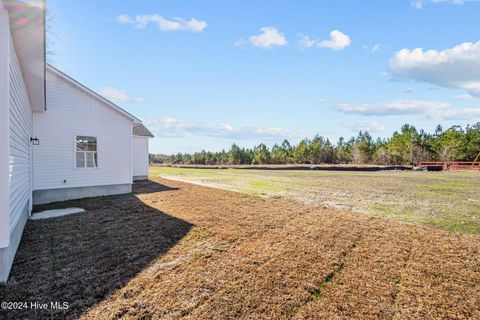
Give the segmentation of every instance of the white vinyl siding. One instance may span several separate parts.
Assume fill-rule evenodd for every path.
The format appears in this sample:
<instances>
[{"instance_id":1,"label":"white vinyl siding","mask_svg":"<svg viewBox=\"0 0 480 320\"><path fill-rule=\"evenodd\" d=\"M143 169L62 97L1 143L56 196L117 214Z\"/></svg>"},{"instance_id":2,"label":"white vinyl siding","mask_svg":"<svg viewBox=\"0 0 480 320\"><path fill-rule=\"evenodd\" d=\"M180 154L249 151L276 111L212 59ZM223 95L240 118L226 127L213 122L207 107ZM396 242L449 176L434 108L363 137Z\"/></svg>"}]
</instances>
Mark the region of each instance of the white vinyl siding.
<instances>
[{"instance_id":1,"label":"white vinyl siding","mask_svg":"<svg viewBox=\"0 0 480 320\"><path fill-rule=\"evenodd\" d=\"M149 154L149 138L141 136L133 136L132 146L134 151L132 152L133 158L133 176L148 176Z\"/></svg>"},{"instance_id":2,"label":"white vinyl siding","mask_svg":"<svg viewBox=\"0 0 480 320\"><path fill-rule=\"evenodd\" d=\"M32 134L32 113L26 88L14 48L12 42L10 42L9 67L9 129L9 138L10 190L10 230L13 230L20 217L25 211L30 209L31 199L31 149L30 138Z\"/></svg>"},{"instance_id":3,"label":"white vinyl siding","mask_svg":"<svg viewBox=\"0 0 480 320\"><path fill-rule=\"evenodd\" d=\"M131 140L132 120L47 69L47 110L43 113L34 112L34 135L40 139L40 145L34 147L34 190L125 184L132 182L131 171ZM97 137L98 168L85 170L76 167L76 153L75 142L77 136Z\"/></svg>"}]
</instances>

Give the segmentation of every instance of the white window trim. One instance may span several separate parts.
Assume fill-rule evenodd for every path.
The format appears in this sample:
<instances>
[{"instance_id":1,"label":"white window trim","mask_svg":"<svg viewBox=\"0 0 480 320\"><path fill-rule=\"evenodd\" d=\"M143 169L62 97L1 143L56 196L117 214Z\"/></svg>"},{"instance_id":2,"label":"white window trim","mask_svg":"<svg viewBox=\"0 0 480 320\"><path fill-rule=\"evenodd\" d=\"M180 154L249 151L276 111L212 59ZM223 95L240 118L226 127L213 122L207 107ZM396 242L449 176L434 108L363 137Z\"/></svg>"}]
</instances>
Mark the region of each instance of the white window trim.
<instances>
[{"instance_id":1,"label":"white window trim","mask_svg":"<svg viewBox=\"0 0 480 320\"><path fill-rule=\"evenodd\" d=\"M100 167L99 162L98 154L99 144L99 139L98 137L94 135L84 134L74 134L73 139L73 168L76 170L95 170L99 168ZM97 153L97 166L95 167L77 167L76 159L77 155L77 148L76 144L78 136L82 136L93 137L96 139L97 143L97 151L94 152ZM89 151L86 151L85 154ZM86 160L85 158L85 162L86 164Z\"/></svg>"}]
</instances>

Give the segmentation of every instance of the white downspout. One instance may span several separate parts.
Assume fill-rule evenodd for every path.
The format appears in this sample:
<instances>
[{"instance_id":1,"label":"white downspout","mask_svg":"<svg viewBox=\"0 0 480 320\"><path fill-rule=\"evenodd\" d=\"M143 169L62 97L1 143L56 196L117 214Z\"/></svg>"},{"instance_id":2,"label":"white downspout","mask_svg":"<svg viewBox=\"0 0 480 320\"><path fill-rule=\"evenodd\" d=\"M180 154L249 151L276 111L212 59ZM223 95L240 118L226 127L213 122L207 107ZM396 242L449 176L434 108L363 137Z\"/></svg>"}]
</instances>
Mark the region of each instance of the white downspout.
<instances>
[{"instance_id":1,"label":"white downspout","mask_svg":"<svg viewBox=\"0 0 480 320\"><path fill-rule=\"evenodd\" d=\"M30 143L30 200L29 204L30 204L29 212L29 216L33 215L32 214L33 206L33 192L35 184L35 180L34 182L35 177L34 172L35 168L34 167L34 147L32 143ZM35 118L35 114L32 110L32 115L31 134L33 138L35 135L35 126L34 128L35 121L34 116Z\"/></svg>"},{"instance_id":2,"label":"white downspout","mask_svg":"<svg viewBox=\"0 0 480 320\"><path fill-rule=\"evenodd\" d=\"M130 179L133 189L133 151L134 153L133 146L133 131L134 123L132 122L130 126L129 145L130 143Z\"/></svg>"}]
</instances>

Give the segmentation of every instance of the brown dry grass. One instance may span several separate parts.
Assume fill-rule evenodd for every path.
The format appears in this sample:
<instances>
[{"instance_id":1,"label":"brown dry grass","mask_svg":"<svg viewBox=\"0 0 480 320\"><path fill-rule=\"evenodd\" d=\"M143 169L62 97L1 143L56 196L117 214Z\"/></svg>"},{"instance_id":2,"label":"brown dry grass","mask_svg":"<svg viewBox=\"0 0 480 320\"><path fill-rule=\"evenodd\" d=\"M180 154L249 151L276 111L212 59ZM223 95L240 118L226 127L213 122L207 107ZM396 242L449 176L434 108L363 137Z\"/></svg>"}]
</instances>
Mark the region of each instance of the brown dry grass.
<instances>
[{"instance_id":1,"label":"brown dry grass","mask_svg":"<svg viewBox=\"0 0 480 320\"><path fill-rule=\"evenodd\" d=\"M1 313L6 318L61 318L108 319L112 318L177 319L467 319L480 319L480 238L393 222L367 215L343 212L281 200L260 198L173 181L154 179L159 183L141 183L136 186L136 195L100 198L67 203L87 208L87 214L44 221L29 222L12 273L10 283L0 291L1 301L68 301L72 306L66 311Z\"/></svg>"},{"instance_id":2,"label":"brown dry grass","mask_svg":"<svg viewBox=\"0 0 480 320\"><path fill-rule=\"evenodd\" d=\"M436 172L388 171L378 172L345 172L339 171L295 170L203 169L190 169L166 167L150 167L150 176L160 176L167 179L176 180L264 197L285 198L303 203L330 207L336 209L361 213L365 212L390 219L451 231L480 235L480 172L464 171Z\"/></svg>"}]
</instances>

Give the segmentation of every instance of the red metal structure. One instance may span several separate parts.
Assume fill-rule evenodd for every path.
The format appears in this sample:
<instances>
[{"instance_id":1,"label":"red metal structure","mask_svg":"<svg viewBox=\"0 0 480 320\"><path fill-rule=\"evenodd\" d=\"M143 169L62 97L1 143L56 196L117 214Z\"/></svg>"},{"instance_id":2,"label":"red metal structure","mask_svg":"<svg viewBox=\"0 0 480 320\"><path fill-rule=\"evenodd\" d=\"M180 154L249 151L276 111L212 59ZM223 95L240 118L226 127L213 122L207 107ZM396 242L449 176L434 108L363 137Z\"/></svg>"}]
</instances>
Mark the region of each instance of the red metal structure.
<instances>
[{"instance_id":1,"label":"red metal structure","mask_svg":"<svg viewBox=\"0 0 480 320\"><path fill-rule=\"evenodd\" d=\"M440 167L444 170L471 170L480 171L480 161L478 161L478 156L475 162L420 162L419 165L421 167Z\"/></svg>"}]
</instances>

